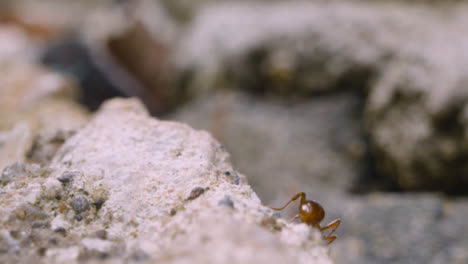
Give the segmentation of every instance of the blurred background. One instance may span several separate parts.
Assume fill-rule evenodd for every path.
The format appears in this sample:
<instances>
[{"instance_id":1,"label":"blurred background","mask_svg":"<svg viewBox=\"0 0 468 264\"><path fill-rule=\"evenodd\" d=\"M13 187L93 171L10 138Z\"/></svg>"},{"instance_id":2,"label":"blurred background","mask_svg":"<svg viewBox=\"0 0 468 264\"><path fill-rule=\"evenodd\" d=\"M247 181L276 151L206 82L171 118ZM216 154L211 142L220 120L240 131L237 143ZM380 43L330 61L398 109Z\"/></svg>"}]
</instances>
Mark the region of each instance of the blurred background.
<instances>
[{"instance_id":1,"label":"blurred background","mask_svg":"<svg viewBox=\"0 0 468 264\"><path fill-rule=\"evenodd\" d=\"M104 100L119 96L140 98L156 118L185 122L196 128L210 131L227 149L236 168L245 175L264 204L279 207L301 190L322 204L327 214L324 224L338 217L344 221L338 231L339 238L331 246L332 257L339 263L468 263L468 4L460 0L389 0L369 1L331 0L289 1L259 0L232 1L222 0L88 0L74 1L52 0L1 0L0 5L0 98L0 130L20 129L13 126L18 119L34 119L45 106L31 106L48 94L54 94L54 104L70 103L57 112L69 112L76 118L68 121L77 126L85 122L79 113L96 110ZM29 150L28 160L41 163L55 150L36 149ZM54 135L53 139L35 138L36 143L45 140L64 140L65 135ZM298 211L295 204L283 216L290 217Z\"/></svg>"}]
</instances>

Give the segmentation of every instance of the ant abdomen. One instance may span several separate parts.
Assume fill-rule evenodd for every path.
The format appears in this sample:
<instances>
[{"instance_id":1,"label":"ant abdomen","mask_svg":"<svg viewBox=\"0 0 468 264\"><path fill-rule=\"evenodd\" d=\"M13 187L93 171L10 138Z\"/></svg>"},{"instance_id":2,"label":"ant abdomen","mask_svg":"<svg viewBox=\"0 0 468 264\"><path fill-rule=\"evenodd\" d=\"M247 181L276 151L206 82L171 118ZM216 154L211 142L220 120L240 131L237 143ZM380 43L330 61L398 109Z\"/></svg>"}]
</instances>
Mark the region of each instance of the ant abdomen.
<instances>
[{"instance_id":1,"label":"ant abdomen","mask_svg":"<svg viewBox=\"0 0 468 264\"><path fill-rule=\"evenodd\" d=\"M300 207L299 211L300 219L305 223L309 225L313 225L318 224L324 219L325 213L323 208L317 203L313 201L305 201Z\"/></svg>"}]
</instances>

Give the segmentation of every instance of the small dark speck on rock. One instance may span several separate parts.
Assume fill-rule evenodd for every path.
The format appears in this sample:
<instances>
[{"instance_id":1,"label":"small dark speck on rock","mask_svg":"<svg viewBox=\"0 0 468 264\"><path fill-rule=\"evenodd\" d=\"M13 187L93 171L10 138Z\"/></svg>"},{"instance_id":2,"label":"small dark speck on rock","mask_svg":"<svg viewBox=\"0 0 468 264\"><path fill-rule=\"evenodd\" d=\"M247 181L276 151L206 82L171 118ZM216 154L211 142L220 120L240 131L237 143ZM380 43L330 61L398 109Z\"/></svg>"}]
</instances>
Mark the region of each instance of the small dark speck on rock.
<instances>
[{"instance_id":1,"label":"small dark speck on rock","mask_svg":"<svg viewBox=\"0 0 468 264\"><path fill-rule=\"evenodd\" d=\"M47 250L48 249L44 247L40 247L37 251L38 255L41 256L45 256Z\"/></svg>"},{"instance_id":2,"label":"small dark speck on rock","mask_svg":"<svg viewBox=\"0 0 468 264\"><path fill-rule=\"evenodd\" d=\"M107 231L103 229L99 230L95 232L96 237L104 240L107 239Z\"/></svg>"},{"instance_id":3,"label":"small dark speck on rock","mask_svg":"<svg viewBox=\"0 0 468 264\"><path fill-rule=\"evenodd\" d=\"M101 208L105 201L103 200L105 199L100 198L98 199L94 202L93 203L93 204L96 208L98 210Z\"/></svg>"},{"instance_id":4,"label":"small dark speck on rock","mask_svg":"<svg viewBox=\"0 0 468 264\"><path fill-rule=\"evenodd\" d=\"M89 209L89 203L86 197L82 195L77 195L79 196L74 197L71 203L71 206L74 211L78 213L85 211Z\"/></svg>"},{"instance_id":5,"label":"small dark speck on rock","mask_svg":"<svg viewBox=\"0 0 468 264\"><path fill-rule=\"evenodd\" d=\"M80 221L84 218L80 215L76 215L75 218L75 220Z\"/></svg>"},{"instance_id":6,"label":"small dark speck on rock","mask_svg":"<svg viewBox=\"0 0 468 264\"><path fill-rule=\"evenodd\" d=\"M172 208L169 213L171 215L169 216L173 216L176 215L177 211L175 208Z\"/></svg>"},{"instance_id":7,"label":"small dark speck on rock","mask_svg":"<svg viewBox=\"0 0 468 264\"><path fill-rule=\"evenodd\" d=\"M226 176L230 176L232 178L233 182L235 185L239 185L240 181L240 177L236 174L238 173L233 172L235 173L231 173L230 171L226 171L224 173Z\"/></svg>"},{"instance_id":8,"label":"small dark speck on rock","mask_svg":"<svg viewBox=\"0 0 468 264\"><path fill-rule=\"evenodd\" d=\"M66 229L63 227L57 227L54 231L54 232L62 234L64 237L66 234Z\"/></svg>"},{"instance_id":9,"label":"small dark speck on rock","mask_svg":"<svg viewBox=\"0 0 468 264\"><path fill-rule=\"evenodd\" d=\"M144 261L148 259L149 259L149 255L143 251L139 250L135 252L131 255L131 259L138 262L140 261Z\"/></svg>"},{"instance_id":10,"label":"small dark speck on rock","mask_svg":"<svg viewBox=\"0 0 468 264\"><path fill-rule=\"evenodd\" d=\"M219 205L227 206L231 208L234 208L234 203L231 199L229 195L225 195L224 198L219 201L218 204Z\"/></svg>"},{"instance_id":11,"label":"small dark speck on rock","mask_svg":"<svg viewBox=\"0 0 468 264\"><path fill-rule=\"evenodd\" d=\"M76 175L76 172L71 172L67 171L62 174L62 175L57 178L57 180L63 183L67 183L71 182Z\"/></svg>"},{"instance_id":12,"label":"small dark speck on rock","mask_svg":"<svg viewBox=\"0 0 468 264\"><path fill-rule=\"evenodd\" d=\"M21 236L21 232L16 230L11 230L9 233L11 237L15 238L16 239L20 239Z\"/></svg>"},{"instance_id":13,"label":"small dark speck on rock","mask_svg":"<svg viewBox=\"0 0 468 264\"><path fill-rule=\"evenodd\" d=\"M34 229L39 228L45 228L49 225L48 223L40 222L34 222L31 227Z\"/></svg>"},{"instance_id":14,"label":"small dark speck on rock","mask_svg":"<svg viewBox=\"0 0 468 264\"><path fill-rule=\"evenodd\" d=\"M187 202L189 200L193 200L197 198L201 195L207 190L209 189L207 187L206 189L202 187L197 187L193 189L192 188L190 195L186 198Z\"/></svg>"}]
</instances>

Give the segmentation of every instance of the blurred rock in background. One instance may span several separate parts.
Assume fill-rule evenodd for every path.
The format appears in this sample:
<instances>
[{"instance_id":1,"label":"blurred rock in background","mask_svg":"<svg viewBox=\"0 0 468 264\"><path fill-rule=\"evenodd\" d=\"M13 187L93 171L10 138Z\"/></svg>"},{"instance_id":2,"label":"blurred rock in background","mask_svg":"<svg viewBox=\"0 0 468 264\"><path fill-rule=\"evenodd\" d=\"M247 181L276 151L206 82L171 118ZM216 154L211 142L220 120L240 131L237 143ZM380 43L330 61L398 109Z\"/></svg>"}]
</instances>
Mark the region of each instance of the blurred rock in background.
<instances>
[{"instance_id":1,"label":"blurred rock in background","mask_svg":"<svg viewBox=\"0 0 468 264\"><path fill-rule=\"evenodd\" d=\"M0 164L1 168L15 161L23 161L27 160L37 162L49 161L66 138L78 128L85 124L87 120L87 112L75 101L77 89L72 82L60 75L33 64L12 62L1 65L0 78L2 82L0 86L0 147Z\"/></svg>"},{"instance_id":2,"label":"blurred rock in background","mask_svg":"<svg viewBox=\"0 0 468 264\"><path fill-rule=\"evenodd\" d=\"M468 67L468 58L464 51L468 44L467 31L466 7L460 6L439 10L425 6L388 3L372 4L365 2L353 3L333 2L308 3L304 2L267 4L227 3L206 6L198 12L182 40L175 59L181 70L190 72L192 77L187 90L207 90L222 87L233 87L268 95L278 95L305 100L314 94L333 93L344 90L351 91L363 96L363 111L361 118L365 123L365 131L369 137L369 147L374 155L378 174L384 176L401 189L414 190L438 190L450 193L463 193L468 186L465 161L467 152L464 133L464 108L467 102L466 75Z\"/></svg>"}]
</instances>

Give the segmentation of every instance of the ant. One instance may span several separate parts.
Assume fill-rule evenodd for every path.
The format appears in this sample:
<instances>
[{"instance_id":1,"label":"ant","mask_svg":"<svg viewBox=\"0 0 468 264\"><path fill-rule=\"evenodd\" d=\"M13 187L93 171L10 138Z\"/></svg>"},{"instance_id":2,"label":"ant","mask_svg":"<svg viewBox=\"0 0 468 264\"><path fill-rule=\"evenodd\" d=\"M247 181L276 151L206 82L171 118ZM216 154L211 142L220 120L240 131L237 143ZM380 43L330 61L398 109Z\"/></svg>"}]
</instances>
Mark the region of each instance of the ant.
<instances>
[{"instance_id":1,"label":"ant","mask_svg":"<svg viewBox=\"0 0 468 264\"><path fill-rule=\"evenodd\" d=\"M274 208L267 206L271 209L276 211L280 211L286 208L291 202L295 201L301 197L299 209L299 214L298 214L290 220L290 222L296 219L300 219L304 223L320 230L321 232L331 228L331 232L326 236L323 237L330 245L337 237L333 234L337 229L341 223L341 219L336 219L327 225L320 228L320 222L325 218L325 212L322 206L318 203L314 201L309 200L305 200L306 196L304 192L301 192L297 194L281 208Z\"/></svg>"}]
</instances>

